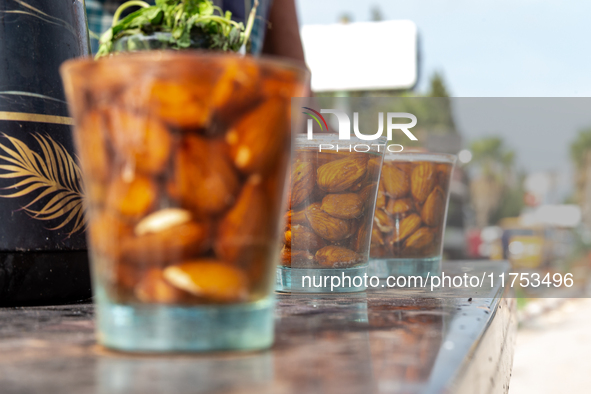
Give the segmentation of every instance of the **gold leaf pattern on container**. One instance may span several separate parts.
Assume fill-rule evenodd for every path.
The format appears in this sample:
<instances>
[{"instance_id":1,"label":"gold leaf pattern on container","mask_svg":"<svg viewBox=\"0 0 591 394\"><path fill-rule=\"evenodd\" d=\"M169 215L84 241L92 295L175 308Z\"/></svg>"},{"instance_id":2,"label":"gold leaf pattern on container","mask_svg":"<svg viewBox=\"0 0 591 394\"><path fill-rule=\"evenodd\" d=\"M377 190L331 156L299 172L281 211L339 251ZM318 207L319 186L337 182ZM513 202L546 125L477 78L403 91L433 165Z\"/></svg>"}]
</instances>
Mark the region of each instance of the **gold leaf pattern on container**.
<instances>
[{"instance_id":1,"label":"gold leaf pattern on container","mask_svg":"<svg viewBox=\"0 0 591 394\"><path fill-rule=\"evenodd\" d=\"M84 229L87 221L84 211L83 193L80 168L62 145L54 141L49 135L45 136L37 133L32 135L38 143L43 156L32 150L23 142L16 138L3 134L11 143L13 149L0 143L0 158L4 163L0 162L0 178L11 179L22 178L18 182L3 189L22 189L9 194L0 194L4 198L14 198L28 196L32 199L23 208L32 218L44 221L58 219L62 222L49 230L57 230L73 223L69 236ZM48 200L39 208L42 199Z\"/></svg>"}]
</instances>

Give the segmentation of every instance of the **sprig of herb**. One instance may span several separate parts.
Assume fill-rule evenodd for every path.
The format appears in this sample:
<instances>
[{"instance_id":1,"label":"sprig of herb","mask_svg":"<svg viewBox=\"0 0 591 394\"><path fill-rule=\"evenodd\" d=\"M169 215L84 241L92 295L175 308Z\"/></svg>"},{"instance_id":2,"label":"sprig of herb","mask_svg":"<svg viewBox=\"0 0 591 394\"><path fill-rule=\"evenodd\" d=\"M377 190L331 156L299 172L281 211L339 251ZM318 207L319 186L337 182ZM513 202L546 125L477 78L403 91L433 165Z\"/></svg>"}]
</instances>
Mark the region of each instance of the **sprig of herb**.
<instances>
[{"instance_id":1,"label":"sprig of herb","mask_svg":"<svg viewBox=\"0 0 591 394\"><path fill-rule=\"evenodd\" d=\"M121 5L115 13L112 26L101 36L99 48L95 58L106 56L114 52L114 42L126 36L141 35L150 35L157 32L168 33L168 47L176 49L196 48L237 52L247 43L253 26L258 0L255 0L248 19L246 28L242 23L233 22L230 11L224 13L209 0L156 0L156 5L150 6L141 0L131 0ZM140 9L119 20L121 12L132 6L140 6Z\"/></svg>"}]
</instances>

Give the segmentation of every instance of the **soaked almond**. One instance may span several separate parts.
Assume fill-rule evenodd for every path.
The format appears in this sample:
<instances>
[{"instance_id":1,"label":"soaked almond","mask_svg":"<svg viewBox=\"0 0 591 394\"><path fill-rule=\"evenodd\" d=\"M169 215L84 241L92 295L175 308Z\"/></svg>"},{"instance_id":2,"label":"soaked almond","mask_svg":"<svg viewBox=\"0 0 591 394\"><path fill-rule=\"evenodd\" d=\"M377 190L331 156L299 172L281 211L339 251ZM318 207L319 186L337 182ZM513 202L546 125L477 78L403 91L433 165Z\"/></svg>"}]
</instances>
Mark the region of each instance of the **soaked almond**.
<instances>
[{"instance_id":1,"label":"soaked almond","mask_svg":"<svg viewBox=\"0 0 591 394\"><path fill-rule=\"evenodd\" d=\"M120 240L122 251L122 255L125 261L139 265L160 267L184 259L192 257L209 249L211 245L211 225L207 222L198 222L191 221L163 229L157 232L148 232L138 236L133 236L125 237Z\"/></svg>"},{"instance_id":2,"label":"soaked almond","mask_svg":"<svg viewBox=\"0 0 591 394\"><path fill-rule=\"evenodd\" d=\"M344 219L353 219L358 217L363 213L364 205L364 201L355 193L343 193L341 194L327 194L322 201L321 209L330 215L337 218Z\"/></svg>"},{"instance_id":3,"label":"soaked almond","mask_svg":"<svg viewBox=\"0 0 591 394\"><path fill-rule=\"evenodd\" d=\"M424 223L430 226L438 226L444 218L445 212L445 197L441 188L437 186L433 190L429 195L426 200L422 208L421 213L421 217Z\"/></svg>"},{"instance_id":4,"label":"soaked almond","mask_svg":"<svg viewBox=\"0 0 591 394\"><path fill-rule=\"evenodd\" d=\"M389 233L393 231L395 224L393 219L382 209L376 209L374 217L374 225L378 227L379 230L384 233Z\"/></svg>"},{"instance_id":5,"label":"soaked almond","mask_svg":"<svg viewBox=\"0 0 591 394\"><path fill-rule=\"evenodd\" d=\"M239 119L229 132L234 137L225 137L230 147L230 154L236 167L242 172L248 174L258 173L263 174L273 170L273 163L277 162L277 156L288 150L289 134L284 132L278 132L282 130L286 130L288 121L284 99L272 98L267 100Z\"/></svg>"},{"instance_id":6,"label":"soaked almond","mask_svg":"<svg viewBox=\"0 0 591 394\"><path fill-rule=\"evenodd\" d=\"M108 189L107 198L107 207L112 210L125 217L132 220L138 219L145 215L152 209L156 202L158 194L156 185L150 178L137 174L129 181L122 176L113 181Z\"/></svg>"},{"instance_id":7,"label":"soaked almond","mask_svg":"<svg viewBox=\"0 0 591 394\"><path fill-rule=\"evenodd\" d=\"M208 259L201 259L199 260L188 261L177 265L170 266L164 269L163 275L167 282L177 288L185 291L199 297L218 302L242 302L247 300L248 296L248 280L245 274L239 269L216 260Z\"/></svg>"},{"instance_id":8,"label":"soaked almond","mask_svg":"<svg viewBox=\"0 0 591 394\"><path fill-rule=\"evenodd\" d=\"M399 242L405 239L417 230L421 225L421 221L420 217L416 214L412 214L398 222L396 231L393 235L392 242Z\"/></svg>"},{"instance_id":9,"label":"soaked almond","mask_svg":"<svg viewBox=\"0 0 591 394\"><path fill-rule=\"evenodd\" d=\"M121 158L139 171L151 174L159 174L165 171L171 153L172 143L172 138L167 128L161 121L156 118L143 115L139 115L125 111L118 110L109 112L110 125L109 129L111 138L117 154Z\"/></svg>"},{"instance_id":10,"label":"soaked almond","mask_svg":"<svg viewBox=\"0 0 591 394\"><path fill-rule=\"evenodd\" d=\"M347 237L351 234L351 225L350 221L333 217L322 210L320 203L313 203L306 211L306 216L309 224L316 234L328 241L339 241Z\"/></svg>"},{"instance_id":11,"label":"soaked almond","mask_svg":"<svg viewBox=\"0 0 591 394\"><path fill-rule=\"evenodd\" d=\"M289 231L290 234L289 245L292 249L305 250L311 252L315 252L322 247L326 246L326 242L320 237L311 229L305 226L301 225L293 225L291 231ZM286 244L288 244L287 241L287 236L286 239Z\"/></svg>"},{"instance_id":12,"label":"soaked almond","mask_svg":"<svg viewBox=\"0 0 591 394\"><path fill-rule=\"evenodd\" d=\"M208 78L204 78L198 83L183 84L178 81L172 81L156 80L148 87L149 91L139 91L134 93L134 95L144 95L149 98L150 111L169 124L181 128L201 128L205 127L209 124L211 116L211 111L209 99L211 88L206 85L211 85L215 80L211 79L209 83L204 83ZM128 101L133 100L130 97Z\"/></svg>"},{"instance_id":13,"label":"soaked almond","mask_svg":"<svg viewBox=\"0 0 591 394\"><path fill-rule=\"evenodd\" d=\"M231 207L239 190L240 186L238 175L226 153L223 141L207 139L196 135L188 135L183 140L175 162L175 190L180 197L183 206L195 212L196 216L218 214Z\"/></svg>"},{"instance_id":14,"label":"soaked almond","mask_svg":"<svg viewBox=\"0 0 591 394\"><path fill-rule=\"evenodd\" d=\"M317 178L318 186L323 190L330 193L336 193L344 191L357 183L365 174L367 170L367 165L368 159L365 157L345 157L345 158L327 163L319 167L317 171Z\"/></svg>"},{"instance_id":15,"label":"soaked almond","mask_svg":"<svg viewBox=\"0 0 591 394\"><path fill-rule=\"evenodd\" d=\"M163 275L163 271L159 269L150 269L144 276L142 280L135 286L134 293L137 298L141 301L147 303L172 304L179 303L189 298L188 294L178 288L174 287L165 280Z\"/></svg>"},{"instance_id":16,"label":"soaked almond","mask_svg":"<svg viewBox=\"0 0 591 394\"><path fill-rule=\"evenodd\" d=\"M437 178L434 164L429 162L420 162L413 168L411 176L411 189L412 195L419 204L423 204L428 196L431 192L437 180Z\"/></svg>"},{"instance_id":17,"label":"soaked almond","mask_svg":"<svg viewBox=\"0 0 591 394\"><path fill-rule=\"evenodd\" d=\"M295 207L302 203L309 197L313 190L316 183L315 168L312 162L300 162L293 164L291 172L291 205Z\"/></svg>"},{"instance_id":18,"label":"soaked almond","mask_svg":"<svg viewBox=\"0 0 591 394\"><path fill-rule=\"evenodd\" d=\"M260 176L250 176L239 195L235 204L225 215L221 220L217 229L217 238L215 242L215 249L217 256L227 262L234 263L242 261L247 262L254 258L261 250L266 248L269 244L268 232L270 227L267 203L267 198L260 180Z\"/></svg>"},{"instance_id":19,"label":"soaked almond","mask_svg":"<svg viewBox=\"0 0 591 394\"><path fill-rule=\"evenodd\" d=\"M139 236L151 233L156 233L189 222L191 219L191 213L187 210L176 208L167 208L155 212L143 218L134 228L134 233Z\"/></svg>"},{"instance_id":20,"label":"soaked almond","mask_svg":"<svg viewBox=\"0 0 591 394\"><path fill-rule=\"evenodd\" d=\"M407 173L391 163L388 163L383 166L382 173L382 181L384 185L385 190L388 195L393 198L398 198L403 197L409 193L411 184Z\"/></svg>"},{"instance_id":21,"label":"soaked almond","mask_svg":"<svg viewBox=\"0 0 591 394\"><path fill-rule=\"evenodd\" d=\"M407 239L403 245L407 248L411 248L417 250L428 247L432 244L434 238L434 234L432 230L426 227L422 227L411 235Z\"/></svg>"},{"instance_id":22,"label":"soaked almond","mask_svg":"<svg viewBox=\"0 0 591 394\"><path fill-rule=\"evenodd\" d=\"M399 216L404 216L414 210L414 204L411 198L402 198L400 199L391 199L389 200L386 208L386 212L392 215Z\"/></svg>"},{"instance_id":23,"label":"soaked almond","mask_svg":"<svg viewBox=\"0 0 591 394\"><path fill-rule=\"evenodd\" d=\"M316 262L321 266L329 268L349 267L361 263L363 259L361 255L347 248L331 245L323 248L317 251L315 257Z\"/></svg>"}]
</instances>

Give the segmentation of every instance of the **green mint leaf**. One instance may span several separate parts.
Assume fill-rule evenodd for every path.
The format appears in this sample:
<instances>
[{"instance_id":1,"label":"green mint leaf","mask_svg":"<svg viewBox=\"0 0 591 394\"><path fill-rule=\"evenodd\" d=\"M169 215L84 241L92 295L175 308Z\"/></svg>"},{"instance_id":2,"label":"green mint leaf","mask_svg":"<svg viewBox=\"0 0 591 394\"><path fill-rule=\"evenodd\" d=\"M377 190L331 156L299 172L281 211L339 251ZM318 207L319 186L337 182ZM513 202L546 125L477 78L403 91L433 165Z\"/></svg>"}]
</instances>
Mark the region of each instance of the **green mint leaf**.
<instances>
[{"instance_id":1,"label":"green mint leaf","mask_svg":"<svg viewBox=\"0 0 591 394\"><path fill-rule=\"evenodd\" d=\"M110 28L104 32L101 36L99 42L102 43L106 43L111 41L113 37L113 28Z\"/></svg>"},{"instance_id":2,"label":"green mint leaf","mask_svg":"<svg viewBox=\"0 0 591 394\"><path fill-rule=\"evenodd\" d=\"M150 8L148 12L147 10L145 17L149 20L152 25L156 25L160 24L163 18L164 14L162 10L163 9L155 8Z\"/></svg>"},{"instance_id":3,"label":"green mint leaf","mask_svg":"<svg viewBox=\"0 0 591 394\"><path fill-rule=\"evenodd\" d=\"M116 23L101 36L99 51L96 57L106 56L113 51L126 50L143 50L151 48L197 48L226 51L239 51L249 35L248 29L252 24L254 13L250 13L247 28L241 23L237 23L231 20L231 12L224 12L210 0L155 0L155 5L142 8L128 15ZM138 37L139 41L128 42L124 45L112 45L119 40L130 35L146 36L145 41ZM155 46L149 44L151 39L169 43ZM132 5L128 2L119 6L126 8Z\"/></svg>"},{"instance_id":4,"label":"green mint leaf","mask_svg":"<svg viewBox=\"0 0 591 394\"><path fill-rule=\"evenodd\" d=\"M176 39L178 41L183 34L184 32L184 30L183 26L178 26L174 28L172 32L172 37Z\"/></svg>"},{"instance_id":5,"label":"green mint leaf","mask_svg":"<svg viewBox=\"0 0 591 394\"><path fill-rule=\"evenodd\" d=\"M214 10L213 3L207 2L209 1L205 1L198 4L198 11L199 15L204 16L209 16L214 14Z\"/></svg>"}]
</instances>

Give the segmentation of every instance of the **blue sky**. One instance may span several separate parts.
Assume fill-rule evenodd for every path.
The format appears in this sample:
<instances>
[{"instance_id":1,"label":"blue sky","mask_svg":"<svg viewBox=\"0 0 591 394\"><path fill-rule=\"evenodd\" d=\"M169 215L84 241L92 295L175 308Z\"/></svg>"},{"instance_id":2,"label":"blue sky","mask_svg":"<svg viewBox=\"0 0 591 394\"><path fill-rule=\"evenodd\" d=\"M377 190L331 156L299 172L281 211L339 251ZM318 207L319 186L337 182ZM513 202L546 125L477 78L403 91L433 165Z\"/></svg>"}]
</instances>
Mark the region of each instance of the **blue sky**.
<instances>
[{"instance_id":1,"label":"blue sky","mask_svg":"<svg viewBox=\"0 0 591 394\"><path fill-rule=\"evenodd\" d=\"M296 0L301 24L322 24L335 23L344 12L351 15L354 21L370 21L370 10L374 5L380 8L385 19L408 19L415 22L419 29L422 62L419 89L424 89L429 76L435 69L443 72L453 95L461 97L510 97L554 97L591 96L591 1L505 0Z\"/></svg>"}]
</instances>

